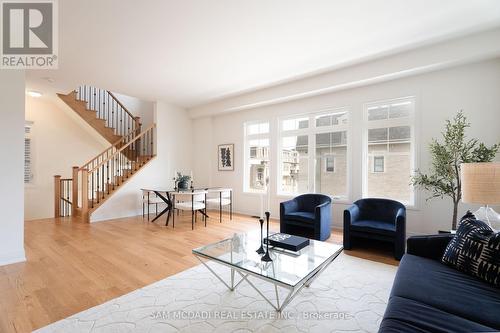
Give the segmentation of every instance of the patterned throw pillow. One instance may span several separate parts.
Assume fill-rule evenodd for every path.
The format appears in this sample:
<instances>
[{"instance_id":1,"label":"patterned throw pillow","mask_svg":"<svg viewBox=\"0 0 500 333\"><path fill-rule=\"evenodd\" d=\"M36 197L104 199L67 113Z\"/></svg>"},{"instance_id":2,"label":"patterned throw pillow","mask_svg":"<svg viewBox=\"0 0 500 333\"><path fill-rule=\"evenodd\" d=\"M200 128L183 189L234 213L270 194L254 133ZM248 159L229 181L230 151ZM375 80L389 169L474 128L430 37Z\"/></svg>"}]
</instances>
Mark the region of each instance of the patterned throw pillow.
<instances>
[{"instance_id":1,"label":"patterned throw pillow","mask_svg":"<svg viewBox=\"0 0 500 333\"><path fill-rule=\"evenodd\" d=\"M442 258L442 262L468 274L479 278L497 287L500 287L500 232L495 232L485 223L476 219L472 216L466 215L461 221L455 236L448 245Z\"/></svg>"}]
</instances>

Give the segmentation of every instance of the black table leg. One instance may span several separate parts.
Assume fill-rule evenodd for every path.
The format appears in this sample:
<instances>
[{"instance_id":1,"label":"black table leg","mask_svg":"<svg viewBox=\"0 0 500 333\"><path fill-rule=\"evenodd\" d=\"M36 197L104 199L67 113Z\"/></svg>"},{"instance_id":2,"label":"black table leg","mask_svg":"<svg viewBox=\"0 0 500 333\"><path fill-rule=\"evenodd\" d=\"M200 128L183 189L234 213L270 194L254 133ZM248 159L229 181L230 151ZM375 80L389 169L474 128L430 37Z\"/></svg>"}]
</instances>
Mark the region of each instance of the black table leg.
<instances>
[{"instance_id":1,"label":"black table leg","mask_svg":"<svg viewBox=\"0 0 500 333\"><path fill-rule=\"evenodd\" d=\"M169 210L167 216L166 222L166 226L168 226L170 217L171 215L171 210Z\"/></svg>"},{"instance_id":2,"label":"black table leg","mask_svg":"<svg viewBox=\"0 0 500 333\"><path fill-rule=\"evenodd\" d=\"M167 197L163 196L160 192L156 191L154 191L157 196L161 198L161 200L165 202L167 205L167 207L158 214L151 222L153 222L157 220L159 218L166 213L171 211L172 204L170 198L168 191L167 193ZM167 225L168 223L168 218L167 220Z\"/></svg>"}]
</instances>

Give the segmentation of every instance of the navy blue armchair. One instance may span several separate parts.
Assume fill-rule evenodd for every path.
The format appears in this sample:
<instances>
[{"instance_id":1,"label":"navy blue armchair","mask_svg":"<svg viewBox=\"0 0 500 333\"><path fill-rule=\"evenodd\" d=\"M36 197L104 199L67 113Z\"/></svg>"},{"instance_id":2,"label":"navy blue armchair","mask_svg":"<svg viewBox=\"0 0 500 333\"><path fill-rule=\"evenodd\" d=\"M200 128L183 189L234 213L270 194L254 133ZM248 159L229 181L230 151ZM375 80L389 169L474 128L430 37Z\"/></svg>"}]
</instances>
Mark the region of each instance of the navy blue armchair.
<instances>
[{"instance_id":1,"label":"navy blue armchair","mask_svg":"<svg viewBox=\"0 0 500 333\"><path fill-rule=\"evenodd\" d=\"M305 194L280 204L280 232L324 241L330 237L331 219L331 198L325 195L319 194Z\"/></svg>"},{"instance_id":2,"label":"navy blue armchair","mask_svg":"<svg viewBox=\"0 0 500 333\"><path fill-rule=\"evenodd\" d=\"M364 238L381 240L390 242L394 244L394 257L399 261L405 252L406 230L406 209L404 205L397 201L387 199L369 198L356 201L354 204L344 211L344 249L348 250L352 248L352 238Z\"/></svg>"}]
</instances>

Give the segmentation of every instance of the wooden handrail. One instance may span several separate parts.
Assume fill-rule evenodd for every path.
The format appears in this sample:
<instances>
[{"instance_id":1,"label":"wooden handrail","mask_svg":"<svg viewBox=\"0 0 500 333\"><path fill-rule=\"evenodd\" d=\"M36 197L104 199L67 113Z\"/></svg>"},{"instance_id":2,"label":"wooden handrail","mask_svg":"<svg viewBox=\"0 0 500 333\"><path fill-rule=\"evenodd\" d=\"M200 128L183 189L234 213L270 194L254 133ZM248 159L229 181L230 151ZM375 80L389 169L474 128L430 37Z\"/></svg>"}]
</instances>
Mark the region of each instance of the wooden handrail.
<instances>
[{"instance_id":1,"label":"wooden handrail","mask_svg":"<svg viewBox=\"0 0 500 333\"><path fill-rule=\"evenodd\" d=\"M81 168L87 167L94 161L114 148L116 148L116 146L126 139L127 139L135 133L136 132L132 131L130 133L124 136L115 142L109 147L107 148L103 151L87 162L88 163L83 164Z\"/></svg>"},{"instance_id":2,"label":"wooden handrail","mask_svg":"<svg viewBox=\"0 0 500 333\"><path fill-rule=\"evenodd\" d=\"M107 152L115 147L121 140L120 141L107 148L102 152L97 155L86 163L81 166L80 169L87 168L90 164L101 156L105 154Z\"/></svg>"},{"instance_id":3,"label":"wooden handrail","mask_svg":"<svg viewBox=\"0 0 500 333\"><path fill-rule=\"evenodd\" d=\"M132 115L127 109L114 95L111 91L107 90L106 90L111 97L116 101L118 105L120 105L123 109L129 116L135 120L135 116Z\"/></svg>"},{"instance_id":4,"label":"wooden handrail","mask_svg":"<svg viewBox=\"0 0 500 333\"><path fill-rule=\"evenodd\" d=\"M140 138L146 133L156 127L156 124L153 124L132 139L125 145L116 151L109 157L105 160L102 161L96 166L92 169L87 171L89 172L87 173L91 173L98 169L103 165L112 159L117 155L124 150L138 139ZM82 170L83 168L79 169Z\"/></svg>"}]
</instances>

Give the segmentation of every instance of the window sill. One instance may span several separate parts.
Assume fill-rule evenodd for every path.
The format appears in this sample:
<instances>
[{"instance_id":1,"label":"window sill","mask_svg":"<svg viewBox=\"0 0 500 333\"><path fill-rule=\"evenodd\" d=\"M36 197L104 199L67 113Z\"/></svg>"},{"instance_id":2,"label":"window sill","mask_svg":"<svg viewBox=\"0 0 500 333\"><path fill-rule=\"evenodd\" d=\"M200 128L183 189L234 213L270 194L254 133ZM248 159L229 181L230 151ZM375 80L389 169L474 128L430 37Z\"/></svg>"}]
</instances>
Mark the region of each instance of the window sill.
<instances>
[{"instance_id":1,"label":"window sill","mask_svg":"<svg viewBox=\"0 0 500 333\"><path fill-rule=\"evenodd\" d=\"M348 199L345 198L341 199L337 199L331 196L332 195L325 194L328 196L332 199L332 203L335 204L344 204L349 205L347 204L352 204L352 201ZM294 194L284 193L279 193L275 196L278 198L287 199L293 199L293 198L298 196L302 194L298 193ZM304 194L306 193L301 193Z\"/></svg>"},{"instance_id":2,"label":"window sill","mask_svg":"<svg viewBox=\"0 0 500 333\"><path fill-rule=\"evenodd\" d=\"M261 196L262 195L267 196L267 192L255 192L247 191L243 191L243 195L257 196Z\"/></svg>"}]
</instances>

